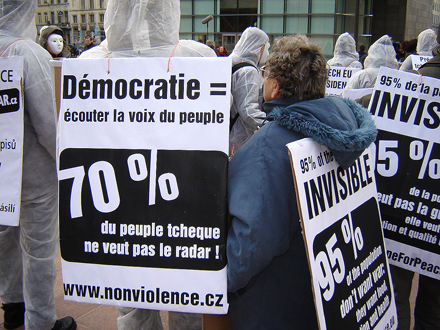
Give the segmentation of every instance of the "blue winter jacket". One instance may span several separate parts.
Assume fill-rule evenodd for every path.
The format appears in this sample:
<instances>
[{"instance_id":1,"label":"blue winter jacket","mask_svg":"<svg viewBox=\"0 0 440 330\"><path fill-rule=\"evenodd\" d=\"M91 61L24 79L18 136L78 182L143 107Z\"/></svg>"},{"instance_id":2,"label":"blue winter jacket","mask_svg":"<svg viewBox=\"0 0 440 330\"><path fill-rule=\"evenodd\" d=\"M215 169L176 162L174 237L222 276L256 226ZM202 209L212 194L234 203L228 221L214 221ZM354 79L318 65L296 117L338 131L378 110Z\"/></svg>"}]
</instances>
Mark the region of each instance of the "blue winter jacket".
<instances>
[{"instance_id":1,"label":"blue winter jacket","mask_svg":"<svg viewBox=\"0 0 440 330\"><path fill-rule=\"evenodd\" d=\"M286 144L307 137L311 137L318 142L329 147L342 167L347 168L375 139L377 131L369 113L355 102L336 97L330 97L308 101L297 102L295 98L287 99L278 99L265 103L265 109L273 120L265 125L234 155L229 165L229 194L228 199L232 223L227 240L229 311L232 329L246 330L255 329L267 330L272 329L300 329L309 330L318 328L311 287L311 281L299 219L291 167Z\"/></svg>"}]
</instances>

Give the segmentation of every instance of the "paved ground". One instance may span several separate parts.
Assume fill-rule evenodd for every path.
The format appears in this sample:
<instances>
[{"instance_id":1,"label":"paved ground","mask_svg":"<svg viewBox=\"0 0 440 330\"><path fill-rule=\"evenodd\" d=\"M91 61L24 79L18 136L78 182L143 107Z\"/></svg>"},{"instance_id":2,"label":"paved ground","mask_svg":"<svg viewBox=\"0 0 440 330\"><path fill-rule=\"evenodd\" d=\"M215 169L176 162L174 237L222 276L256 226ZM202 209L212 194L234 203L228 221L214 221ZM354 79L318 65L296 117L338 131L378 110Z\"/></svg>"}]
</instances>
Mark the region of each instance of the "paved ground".
<instances>
[{"instance_id":1,"label":"paved ground","mask_svg":"<svg viewBox=\"0 0 440 330\"><path fill-rule=\"evenodd\" d=\"M63 289L61 273L61 266L60 257L58 256L55 261L57 270L57 277L55 287L55 300L57 316L59 318L66 316L72 316L76 321L78 325L78 330L117 330L116 320L118 316L118 313L116 307L103 305L89 304L73 302L64 300L63 293ZM164 326L164 330L169 330L168 323L168 312L161 312L162 320ZM4 330L3 325L3 311L0 309L0 330ZM414 289L411 296L412 308L414 303L416 291ZM22 326L16 330L24 330L24 326ZM418 277L417 275L413 281L418 281ZM411 325L412 330L413 325Z\"/></svg>"},{"instance_id":2,"label":"paved ground","mask_svg":"<svg viewBox=\"0 0 440 330\"><path fill-rule=\"evenodd\" d=\"M118 316L118 313L116 307L103 305L89 304L73 302L64 300L63 293L63 289L61 273L61 266L60 257L58 256L55 261L57 271L57 275L55 287L55 302L57 315L58 319L67 316L72 316L76 321L78 325L78 330L117 330L116 320ZM161 312L164 330L169 330L168 325L168 312ZM0 310L0 330L4 330L3 323L3 310ZM24 330L24 326L22 326L16 330Z\"/></svg>"}]
</instances>

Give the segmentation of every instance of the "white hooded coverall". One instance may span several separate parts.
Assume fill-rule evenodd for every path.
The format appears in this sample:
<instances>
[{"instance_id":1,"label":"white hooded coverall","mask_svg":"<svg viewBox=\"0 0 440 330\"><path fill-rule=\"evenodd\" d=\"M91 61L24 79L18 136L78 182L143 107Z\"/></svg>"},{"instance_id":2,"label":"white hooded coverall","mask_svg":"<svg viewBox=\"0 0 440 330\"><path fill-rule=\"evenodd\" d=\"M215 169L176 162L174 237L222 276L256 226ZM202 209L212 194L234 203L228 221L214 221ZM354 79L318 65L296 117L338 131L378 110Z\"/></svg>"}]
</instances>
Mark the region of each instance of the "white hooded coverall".
<instances>
[{"instance_id":1,"label":"white hooded coverall","mask_svg":"<svg viewBox=\"0 0 440 330\"><path fill-rule=\"evenodd\" d=\"M374 88L374 87L380 67L383 66L395 69L399 69L399 64L396 59L396 55L392 41L388 35L384 35L371 45L368 51L368 55L364 62L364 69L357 72L350 78L344 90L351 89Z\"/></svg>"},{"instance_id":2,"label":"white hooded coverall","mask_svg":"<svg viewBox=\"0 0 440 330\"><path fill-rule=\"evenodd\" d=\"M0 3L0 56L23 56L24 110L24 128L23 171L20 222L19 227L0 226L0 297L3 303L25 302L25 329L30 330L45 330L53 328L56 319L54 297L54 285L56 272L53 260L58 253L57 192L57 182L55 158L56 148L56 115L51 77L50 54L34 41L36 37L35 16L37 6L36 1L22 0L5 0Z\"/></svg>"},{"instance_id":3,"label":"white hooded coverall","mask_svg":"<svg viewBox=\"0 0 440 330\"><path fill-rule=\"evenodd\" d=\"M426 29L419 34L417 40L417 46L416 51L418 55L427 56L432 56L432 50L437 44L437 36L435 32L431 29ZM413 71L413 65L412 60L410 55L404 61L399 69L403 71Z\"/></svg>"},{"instance_id":4,"label":"white hooded coverall","mask_svg":"<svg viewBox=\"0 0 440 330\"><path fill-rule=\"evenodd\" d=\"M216 57L215 52L207 46L192 40L179 40L180 10L180 0L109 0L104 20L106 39L99 45L82 53L79 58L135 57L192 57L205 56ZM118 310L121 316L117 320L119 330L164 330L159 311L151 310L120 307ZM169 312L169 330L201 330L201 314L179 313Z\"/></svg>"},{"instance_id":5,"label":"white hooded coverall","mask_svg":"<svg viewBox=\"0 0 440 330\"><path fill-rule=\"evenodd\" d=\"M239 149L255 132L265 119L266 115L262 110L260 99L260 94L262 83L259 72L256 67L265 63L268 53L269 43L269 39L266 33L258 28L254 27L248 27L243 33L230 55L233 65L238 63L245 62L252 64L254 66L245 66L233 73L232 78L231 90L233 98L230 114L232 121L238 112L239 116L234 124L230 133L230 146L229 151L231 155ZM265 46L263 55L261 55L261 48Z\"/></svg>"},{"instance_id":6,"label":"white hooded coverall","mask_svg":"<svg viewBox=\"0 0 440 330\"><path fill-rule=\"evenodd\" d=\"M359 55L356 50L356 43L353 37L347 32L345 32L339 36L336 42L334 50L334 57L330 59L327 63L331 66L338 66L347 67L362 68L362 64L359 61Z\"/></svg>"}]
</instances>

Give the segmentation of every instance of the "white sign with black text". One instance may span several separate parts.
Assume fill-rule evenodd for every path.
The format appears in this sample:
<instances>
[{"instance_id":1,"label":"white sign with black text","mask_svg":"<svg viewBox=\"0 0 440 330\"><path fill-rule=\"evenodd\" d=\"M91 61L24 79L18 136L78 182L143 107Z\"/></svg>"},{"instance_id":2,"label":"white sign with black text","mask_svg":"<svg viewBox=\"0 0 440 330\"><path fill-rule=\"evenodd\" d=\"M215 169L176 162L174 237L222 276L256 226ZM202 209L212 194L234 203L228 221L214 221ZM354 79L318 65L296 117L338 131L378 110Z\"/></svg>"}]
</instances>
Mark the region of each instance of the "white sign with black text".
<instances>
[{"instance_id":1,"label":"white sign with black text","mask_svg":"<svg viewBox=\"0 0 440 330\"><path fill-rule=\"evenodd\" d=\"M226 239L227 209L226 205L231 67L231 58L118 58L114 59L63 60L59 148L60 239L65 298L70 300L139 308L212 314L225 314L228 307L226 293Z\"/></svg>"},{"instance_id":2,"label":"white sign with black text","mask_svg":"<svg viewBox=\"0 0 440 330\"><path fill-rule=\"evenodd\" d=\"M22 177L23 147L23 136L24 132L23 113L22 83L23 71L23 58L18 57L12 57L0 58L0 225L14 226L18 226L19 222L21 199Z\"/></svg>"},{"instance_id":3,"label":"white sign with black text","mask_svg":"<svg viewBox=\"0 0 440 330\"><path fill-rule=\"evenodd\" d=\"M415 54L411 54L413 55L410 55L412 63L412 69L416 71L424 64L434 57L432 56L424 56Z\"/></svg>"},{"instance_id":4,"label":"white sign with black text","mask_svg":"<svg viewBox=\"0 0 440 330\"><path fill-rule=\"evenodd\" d=\"M370 102L369 109L379 130L373 153L376 160L376 175L380 207L383 221L383 227L387 245L387 254L391 264L434 278L440 279L440 141L440 80L433 78L382 67L379 72L374 91Z\"/></svg>"},{"instance_id":5,"label":"white sign with black text","mask_svg":"<svg viewBox=\"0 0 440 330\"><path fill-rule=\"evenodd\" d=\"M363 330L369 329L388 330L397 328L397 317L393 289L386 254L381 226L374 175L374 164L368 149L347 169L340 168L331 151L308 138L287 144L290 155L304 238L311 272L313 289L320 330L358 329Z\"/></svg>"},{"instance_id":6,"label":"white sign with black text","mask_svg":"<svg viewBox=\"0 0 440 330\"><path fill-rule=\"evenodd\" d=\"M353 76L352 75L361 70L361 68L346 67L332 66L328 66L328 79L326 85L326 95L341 95L345 88L349 79Z\"/></svg>"}]
</instances>

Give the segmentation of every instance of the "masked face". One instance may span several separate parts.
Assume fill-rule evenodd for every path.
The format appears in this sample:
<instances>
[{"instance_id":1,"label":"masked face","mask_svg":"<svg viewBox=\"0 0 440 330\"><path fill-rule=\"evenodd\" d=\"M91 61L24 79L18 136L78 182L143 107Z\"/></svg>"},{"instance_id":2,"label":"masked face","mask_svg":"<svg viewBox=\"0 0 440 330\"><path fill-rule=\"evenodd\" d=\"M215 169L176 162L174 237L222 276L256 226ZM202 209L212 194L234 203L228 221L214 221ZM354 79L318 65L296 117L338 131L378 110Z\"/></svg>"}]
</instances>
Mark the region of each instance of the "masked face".
<instances>
[{"instance_id":1,"label":"masked face","mask_svg":"<svg viewBox=\"0 0 440 330\"><path fill-rule=\"evenodd\" d=\"M47 44L47 50L51 53L55 55L57 55L62 52L63 46L63 39L61 35L57 34L52 34L48 37Z\"/></svg>"},{"instance_id":2,"label":"masked face","mask_svg":"<svg viewBox=\"0 0 440 330\"><path fill-rule=\"evenodd\" d=\"M269 50L270 44L268 41L262 48L260 52L260 58L258 64L259 67L262 67L266 62L267 58L269 54Z\"/></svg>"}]
</instances>

